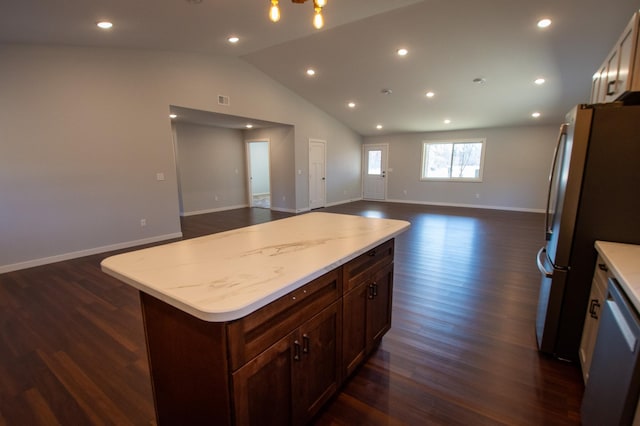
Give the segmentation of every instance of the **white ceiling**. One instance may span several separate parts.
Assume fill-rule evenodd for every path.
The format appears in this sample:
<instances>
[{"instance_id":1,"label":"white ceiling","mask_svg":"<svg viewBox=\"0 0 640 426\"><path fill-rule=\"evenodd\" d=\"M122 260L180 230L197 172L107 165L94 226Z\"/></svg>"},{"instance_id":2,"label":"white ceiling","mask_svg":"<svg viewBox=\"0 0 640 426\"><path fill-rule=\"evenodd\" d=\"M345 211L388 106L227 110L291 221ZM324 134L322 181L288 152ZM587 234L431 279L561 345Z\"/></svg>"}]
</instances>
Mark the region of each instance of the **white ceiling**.
<instances>
[{"instance_id":1,"label":"white ceiling","mask_svg":"<svg viewBox=\"0 0 640 426\"><path fill-rule=\"evenodd\" d=\"M282 21L274 25L267 18L269 0L18 0L0 2L0 42L39 43L179 50L240 57L363 135L536 124L559 124L572 104L588 102L591 76L607 54L634 11L640 8L640 0L483 0L329 0L324 13L326 25L320 32L312 27L313 8L311 3L297 4L281 0ZM114 21L114 28L105 32L95 28L95 22L104 18ZM553 25L540 31L535 24L541 17L551 17ZM226 41L230 34L238 35L241 41L233 46ZM398 57L395 51L402 46L410 50L406 57ZM532 81L541 75L548 82L537 87ZM303 72L310 66L318 73L311 79ZM437 95L430 100L424 96L429 89ZM358 103L353 110L346 107L348 100ZM542 116L535 121L529 114L540 111ZM472 82L478 76L487 82L481 85ZM382 94L381 89L392 89L391 95ZM442 123L445 117L453 121L449 124ZM383 124L383 130L376 130L376 124Z\"/></svg>"}]
</instances>

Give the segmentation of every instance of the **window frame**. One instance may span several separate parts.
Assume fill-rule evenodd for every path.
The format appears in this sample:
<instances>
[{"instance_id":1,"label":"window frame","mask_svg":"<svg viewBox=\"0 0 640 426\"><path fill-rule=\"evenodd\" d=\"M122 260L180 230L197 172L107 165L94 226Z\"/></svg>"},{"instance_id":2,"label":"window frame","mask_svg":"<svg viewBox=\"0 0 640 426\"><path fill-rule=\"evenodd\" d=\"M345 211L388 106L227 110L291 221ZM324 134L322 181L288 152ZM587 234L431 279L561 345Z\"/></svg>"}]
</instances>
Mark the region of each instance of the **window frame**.
<instances>
[{"instance_id":1,"label":"window frame","mask_svg":"<svg viewBox=\"0 0 640 426\"><path fill-rule=\"evenodd\" d=\"M459 182L482 182L483 180L484 163L486 147L486 138L470 138L466 139L438 140L425 140L422 144L422 154L420 174L420 181L430 181ZM426 162L428 161L427 149L429 145L444 144L450 144L454 146L457 144L469 144L471 143L480 143L481 145L480 165L479 170L478 177L435 177L428 177L424 175ZM450 174L452 168L450 162ZM452 159L454 150L452 149Z\"/></svg>"}]
</instances>

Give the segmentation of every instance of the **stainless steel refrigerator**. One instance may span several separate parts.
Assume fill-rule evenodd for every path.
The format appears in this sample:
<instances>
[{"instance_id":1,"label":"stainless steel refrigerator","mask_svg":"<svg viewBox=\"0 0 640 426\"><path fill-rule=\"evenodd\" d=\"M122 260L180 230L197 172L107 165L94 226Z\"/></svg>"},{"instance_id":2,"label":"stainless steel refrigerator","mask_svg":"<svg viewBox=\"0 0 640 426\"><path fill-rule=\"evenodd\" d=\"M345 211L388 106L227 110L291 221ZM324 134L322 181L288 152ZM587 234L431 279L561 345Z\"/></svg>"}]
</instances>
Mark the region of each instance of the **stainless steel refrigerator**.
<instances>
[{"instance_id":1,"label":"stainless steel refrigerator","mask_svg":"<svg viewBox=\"0 0 640 426\"><path fill-rule=\"evenodd\" d=\"M567 114L565 123L561 126L550 174L545 228L546 243L537 254L537 265L542 275L536 322L536 333L539 350L561 359L578 361L578 352L596 258L594 242L598 240L640 244L640 106L629 106L615 104L578 105Z\"/></svg>"}]
</instances>

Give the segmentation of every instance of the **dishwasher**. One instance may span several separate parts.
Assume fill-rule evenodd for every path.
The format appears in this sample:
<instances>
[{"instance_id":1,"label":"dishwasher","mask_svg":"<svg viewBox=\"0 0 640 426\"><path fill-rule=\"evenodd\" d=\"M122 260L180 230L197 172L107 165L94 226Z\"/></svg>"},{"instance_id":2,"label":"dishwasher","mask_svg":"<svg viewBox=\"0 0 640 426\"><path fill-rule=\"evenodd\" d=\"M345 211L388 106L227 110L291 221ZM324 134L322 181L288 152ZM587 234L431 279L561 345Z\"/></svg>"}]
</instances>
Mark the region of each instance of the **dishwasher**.
<instances>
[{"instance_id":1,"label":"dishwasher","mask_svg":"<svg viewBox=\"0 0 640 426\"><path fill-rule=\"evenodd\" d=\"M594 425L630 425L634 419L640 388L640 320L638 314L614 278L608 280L608 292L602 313L594 350L590 372L581 407L582 424L586 426Z\"/></svg>"}]
</instances>

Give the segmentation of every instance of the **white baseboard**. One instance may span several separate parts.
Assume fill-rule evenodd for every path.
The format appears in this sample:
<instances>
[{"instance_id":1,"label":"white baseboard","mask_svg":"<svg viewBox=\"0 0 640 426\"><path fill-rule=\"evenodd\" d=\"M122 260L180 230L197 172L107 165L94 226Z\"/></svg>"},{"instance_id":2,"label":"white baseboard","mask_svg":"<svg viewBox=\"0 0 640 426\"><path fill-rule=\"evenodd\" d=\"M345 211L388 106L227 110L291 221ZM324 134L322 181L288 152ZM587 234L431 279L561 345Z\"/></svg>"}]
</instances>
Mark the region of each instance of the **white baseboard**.
<instances>
[{"instance_id":1,"label":"white baseboard","mask_svg":"<svg viewBox=\"0 0 640 426\"><path fill-rule=\"evenodd\" d=\"M292 213L294 214L299 212L299 211L294 209L290 209L278 207L272 207L274 206L270 207L270 210L275 211L288 213Z\"/></svg>"},{"instance_id":2,"label":"white baseboard","mask_svg":"<svg viewBox=\"0 0 640 426\"><path fill-rule=\"evenodd\" d=\"M197 215L211 213L224 211L250 207L249 206L248 204L240 204L242 205L228 206L218 208L208 209L196 211L185 212L181 212L180 216L184 217Z\"/></svg>"},{"instance_id":3,"label":"white baseboard","mask_svg":"<svg viewBox=\"0 0 640 426\"><path fill-rule=\"evenodd\" d=\"M454 207L471 208L482 209L499 210L510 211L527 212L536 213L543 213L546 211L542 209L521 208L502 206L479 205L471 204L448 203L434 202L429 202L413 200L388 199L381 202L400 203L410 204L427 205L439 206Z\"/></svg>"},{"instance_id":4,"label":"white baseboard","mask_svg":"<svg viewBox=\"0 0 640 426\"><path fill-rule=\"evenodd\" d=\"M0 265L0 274L9 272L68 260L91 255L117 250L168 240L182 237L182 232L168 234L137 240L131 241L79 251L62 254L44 258L30 260L13 264L5 265Z\"/></svg>"},{"instance_id":5,"label":"white baseboard","mask_svg":"<svg viewBox=\"0 0 640 426\"><path fill-rule=\"evenodd\" d=\"M362 197L358 197L360 198L357 198L345 200L329 203L325 206L327 207L331 207L339 205L362 200Z\"/></svg>"}]
</instances>

